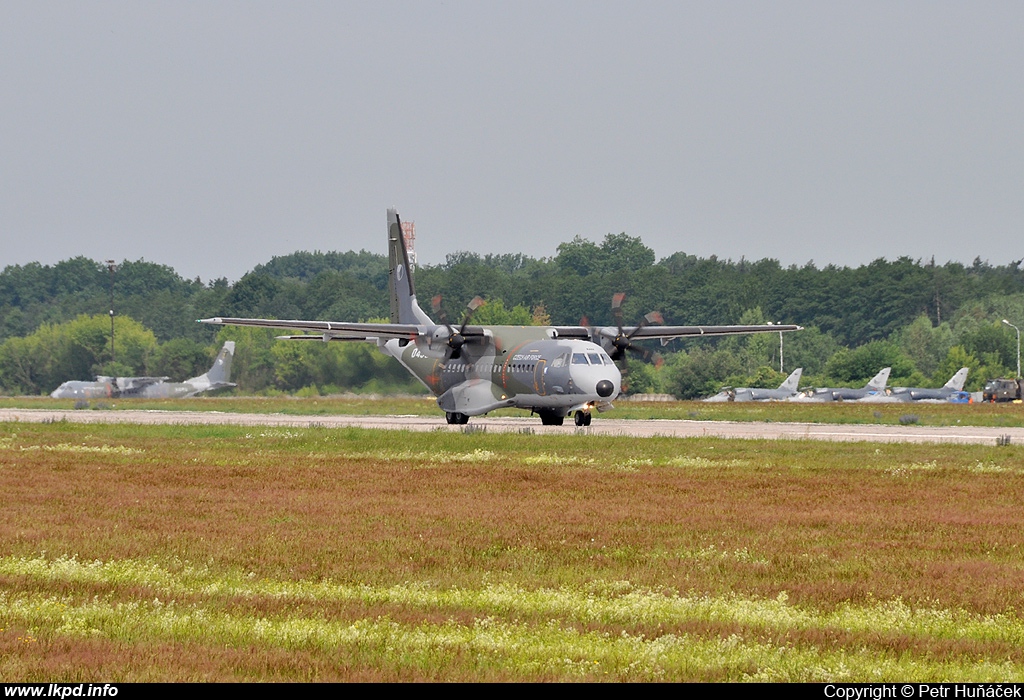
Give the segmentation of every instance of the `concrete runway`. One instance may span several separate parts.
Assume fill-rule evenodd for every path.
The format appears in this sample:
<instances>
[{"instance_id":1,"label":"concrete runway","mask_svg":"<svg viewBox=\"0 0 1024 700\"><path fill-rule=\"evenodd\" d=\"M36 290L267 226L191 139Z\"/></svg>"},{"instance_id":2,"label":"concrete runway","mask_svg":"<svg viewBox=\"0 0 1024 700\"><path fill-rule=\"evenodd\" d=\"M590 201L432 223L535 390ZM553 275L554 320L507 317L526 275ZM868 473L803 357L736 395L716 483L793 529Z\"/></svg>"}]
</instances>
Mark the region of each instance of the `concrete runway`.
<instances>
[{"instance_id":1,"label":"concrete runway","mask_svg":"<svg viewBox=\"0 0 1024 700\"><path fill-rule=\"evenodd\" d=\"M564 427L542 426L536 417L484 417L472 419L467 427L446 425L443 415L429 416L392 415L382 416L352 416L340 415L296 416L281 414L246 414L199 411L149 411L129 410L117 411L18 409L0 409L0 422L45 422L108 423L314 427L357 427L375 429L462 432L477 430L499 433L574 434L625 436L637 438L664 437L713 437L737 439L793 439L921 443L990 444L1009 439L1011 445L1024 445L1024 428L1004 428L963 426L933 427L913 426L665 420L634 420L595 418L590 428L576 428L568 418Z\"/></svg>"}]
</instances>

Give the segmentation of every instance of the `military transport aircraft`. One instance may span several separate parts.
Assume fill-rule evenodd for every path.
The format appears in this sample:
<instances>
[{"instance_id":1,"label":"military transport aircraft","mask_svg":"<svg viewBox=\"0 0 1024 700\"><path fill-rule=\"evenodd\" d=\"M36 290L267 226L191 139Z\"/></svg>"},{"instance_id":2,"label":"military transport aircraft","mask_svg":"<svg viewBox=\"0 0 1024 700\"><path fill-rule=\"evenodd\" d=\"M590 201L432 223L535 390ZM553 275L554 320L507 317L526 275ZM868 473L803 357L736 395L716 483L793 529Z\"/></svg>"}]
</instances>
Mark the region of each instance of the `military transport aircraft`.
<instances>
[{"instance_id":1,"label":"military transport aircraft","mask_svg":"<svg viewBox=\"0 0 1024 700\"><path fill-rule=\"evenodd\" d=\"M749 388L743 387L726 389L715 395L704 399L705 402L736 402L784 400L796 395L803 368L796 368L777 389L755 388Z\"/></svg>"},{"instance_id":2,"label":"military transport aircraft","mask_svg":"<svg viewBox=\"0 0 1024 700\"><path fill-rule=\"evenodd\" d=\"M792 397L788 400L799 401L854 401L863 399L867 397L884 396L886 384L891 371L890 366L883 369L862 388L821 388Z\"/></svg>"},{"instance_id":3,"label":"military transport aircraft","mask_svg":"<svg viewBox=\"0 0 1024 700\"><path fill-rule=\"evenodd\" d=\"M237 386L229 381L231 364L235 347L234 341L226 341L210 370L204 374L181 383L168 382L169 377L97 377L95 382L77 381L67 381L49 395L54 398L92 399L97 398L181 398L194 396L202 392Z\"/></svg>"},{"instance_id":4,"label":"military transport aircraft","mask_svg":"<svg viewBox=\"0 0 1024 700\"><path fill-rule=\"evenodd\" d=\"M382 352L395 358L433 393L449 424L466 424L469 418L507 407L523 408L539 415L544 425L562 425L566 415L573 413L576 426L590 425L593 410L606 411L622 389L622 376L614 361L625 361L628 352L647 356L648 351L633 344L644 339L800 330L796 325L706 326L651 327L661 316L649 313L637 326L622 326L621 295L615 295L612 306L617 326L471 326L472 313L484 302L478 296L469 305L460 325L452 325L441 312L436 323L420 308L415 293L412 271L397 211L389 209L388 216L390 323L358 323L321 321L256 319L218 317L199 320L206 323L302 330L308 334L278 337L282 339L332 341L374 341Z\"/></svg>"}]
</instances>

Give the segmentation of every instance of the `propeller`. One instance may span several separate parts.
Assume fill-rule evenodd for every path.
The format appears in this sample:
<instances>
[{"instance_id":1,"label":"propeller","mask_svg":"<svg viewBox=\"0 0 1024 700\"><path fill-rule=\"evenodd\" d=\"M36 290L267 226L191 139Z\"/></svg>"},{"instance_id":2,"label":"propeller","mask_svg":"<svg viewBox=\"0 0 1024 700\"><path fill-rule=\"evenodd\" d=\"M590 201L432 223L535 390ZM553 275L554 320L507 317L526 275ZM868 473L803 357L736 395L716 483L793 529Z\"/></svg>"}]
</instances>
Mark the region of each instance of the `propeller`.
<instances>
[{"instance_id":1,"label":"propeller","mask_svg":"<svg viewBox=\"0 0 1024 700\"><path fill-rule=\"evenodd\" d=\"M612 360L621 362L621 370L623 378L623 392L628 391L627 377L628 373L628 353L632 353L641 357L645 360L653 359L657 367L662 363L661 355L655 355L648 349L633 344L632 340L642 328L653 323L663 324L664 320L660 312L652 312L645 315L631 332L626 332L623 323L622 303L625 297L625 293L615 293L612 300L612 311L617 330L615 337L609 337L611 348L609 354Z\"/></svg>"},{"instance_id":2,"label":"propeller","mask_svg":"<svg viewBox=\"0 0 1024 700\"><path fill-rule=\"evenodd\" d=\"M457 330L449 322L445 312L441 305L441 295L437 295L432 298L432 308L438 316L441 323L446 327L448 334L444 341L448 348L443 364L452 359L459 359L462 353L462 349L466 342L465 331L473 315L479 307L487 303L480 296L476 296L469 303L460 326Z\"/></svg>"},{"instance_id":3,"label":"propeller","mask_svg":"<svg viewBox=\"0 0 1024 700\"><path fill-rule=\"evenodd\" d=\"M613 349L610 355L613 360L626 360L626 353L631 352L649 360L653 355L648 349L633 345L632 338L643 328L653 323L664 324L663 316L658 312L652 312L645 315L631 332L627 334L623 326L622 303L625 297L625 293L618 293L613 296L612 305L613 316L618 330L611 342Z\"/></svg>"}]
</instances>

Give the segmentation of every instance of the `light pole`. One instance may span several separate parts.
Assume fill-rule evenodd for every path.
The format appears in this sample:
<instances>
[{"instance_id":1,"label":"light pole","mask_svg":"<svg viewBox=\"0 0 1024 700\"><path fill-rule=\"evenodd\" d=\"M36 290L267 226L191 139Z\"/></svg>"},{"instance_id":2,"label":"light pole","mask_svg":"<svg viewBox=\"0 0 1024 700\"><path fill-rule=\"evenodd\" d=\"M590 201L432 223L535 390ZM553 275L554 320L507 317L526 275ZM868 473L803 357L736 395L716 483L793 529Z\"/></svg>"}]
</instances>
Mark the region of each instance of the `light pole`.
<instances>
[{"instance_id":1,"label":"light pole","mask_svg":"<svg viewBox=\"0 0 1024 700\"><path fill-rule=\"evenodd\" d=\"M115 362L114 326L114 290L113 288L116 265L114 260L107 260L106 263L108 267L109 273L110 299L109 314L111 322L111 365Z\"/></svg>"},{"instance_id":2,"label":"light pole","mask_svg":"<svg viewBox=\"0 0 1024 700\"><path fill-rule=\"evenodd\" d=\"M780 346L779 350L780 354L780 373L784 373L783 347L783 332L779 330ZM766 321L767 325L775 325L775 323L771 321Z\"/></svg>"},{"instance_id":3,"label":"light pole","mask_svg":"<svg viewBox=\"0 0 1024 700\"><path fill-rule=\"evenodd\" d=\"M783 357L783 332L781 331L779 332L780 344L780 373L784 374Z\"/></svg>"},{"instance_id":4,"label":"light pole","mask_svg":"<svg viewBox=\"0 0 1024 700\"><path fill-rule=\"evenodd\" d=\"M1005 319L1003 319L1002 322L1007 325L1015 329L1017 336L1017 363L1016 376L1019 380L1021 378L1020 359L1020 329L1016 326Z\"/></svg>"}]
</instances>

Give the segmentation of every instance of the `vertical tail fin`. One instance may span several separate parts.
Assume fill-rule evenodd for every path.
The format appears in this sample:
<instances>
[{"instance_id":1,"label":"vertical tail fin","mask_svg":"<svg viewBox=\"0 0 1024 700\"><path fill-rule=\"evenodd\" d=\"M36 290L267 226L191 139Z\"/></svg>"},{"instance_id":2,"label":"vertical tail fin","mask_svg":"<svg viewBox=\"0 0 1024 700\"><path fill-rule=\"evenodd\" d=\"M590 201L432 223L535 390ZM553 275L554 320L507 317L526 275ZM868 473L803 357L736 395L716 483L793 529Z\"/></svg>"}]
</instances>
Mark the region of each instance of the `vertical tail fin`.
<instances>
[{"instance_id":1,"label":"vertical tail fin","mask_svg":"<svg viewBox=\"0 0 1024 700\"><path fill-rule=\"evenodd\" d=\"M865 388L877 391L884 391L891 372L891 367L886 367L880 371L877 375L868 382Z\"/></svg>"},{"instance_id":2,"label":"vertical tail fin","mask_svg":"<svg viewBox=\"0 0 1024 700\"><path fill-rule=\"evenodd\" d=\"M210 385L225 384L230 383L230 373L235 345L235 341L226 341L223 346L210 370L205 374L194 379L206 378Z\"/></svg>"},{"instance_id":3,"label":"vertical tail fin","mask_svg":"<svg viewBox=\"0 0 1024 700\"><path fill-rule=\"evenodd\" d=\"M403 323L432 325L432 320L419 308L415 295L413 276L397 209L388 209L389 288L390 300L390 319L392 323Z\"/></svg>"},{"instance_id":4,"label":"vertical tail fin","mask_svg":"<svg viewBox=\"0 0 1024 700\"><path fill-rule=\"evenodd\" d=\"M945 389L951 389L958 392L963 390L968 374L969 368L963 367L955 373L951 379L942 387Z\"/></svg>"},{"instance_id":5,"label":"vertical tail fin","mask_svg":"<svg viewBox=\"0 0 1024 700\"><path fill-rule=\"evenodd\" d=\"M789 376L779 387L779 389L796 393L800 380L802 376L802 368L796 368Z\"/></svg>"}]
</instances>

